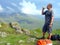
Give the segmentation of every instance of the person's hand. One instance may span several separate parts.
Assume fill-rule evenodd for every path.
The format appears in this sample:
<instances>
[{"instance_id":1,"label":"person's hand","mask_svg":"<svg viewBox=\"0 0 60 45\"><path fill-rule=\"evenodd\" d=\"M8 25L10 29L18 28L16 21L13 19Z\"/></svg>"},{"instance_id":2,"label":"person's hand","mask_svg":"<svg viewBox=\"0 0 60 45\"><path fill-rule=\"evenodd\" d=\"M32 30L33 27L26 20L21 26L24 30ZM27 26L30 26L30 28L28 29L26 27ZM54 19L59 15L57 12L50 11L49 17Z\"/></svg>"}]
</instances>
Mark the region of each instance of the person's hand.
<instances>
[{"instance_id":1,"label":"person's hand","mask_svg":"<svg viewBox=\"0 0 60 45\"><path fill-rule=\"evenodd\" d=\"M44 8L43 6L42 10L46 9Z\"/></svg>"},{"instance_id":2,"label":"person's hand","mask_svg":"<svg viewBox=\"0 0 60 45\"><path fill-rule=\"evenodd\" d=\"M52 24L50 24L49 27L52 27Z\"/></svg>"}]
</instances>

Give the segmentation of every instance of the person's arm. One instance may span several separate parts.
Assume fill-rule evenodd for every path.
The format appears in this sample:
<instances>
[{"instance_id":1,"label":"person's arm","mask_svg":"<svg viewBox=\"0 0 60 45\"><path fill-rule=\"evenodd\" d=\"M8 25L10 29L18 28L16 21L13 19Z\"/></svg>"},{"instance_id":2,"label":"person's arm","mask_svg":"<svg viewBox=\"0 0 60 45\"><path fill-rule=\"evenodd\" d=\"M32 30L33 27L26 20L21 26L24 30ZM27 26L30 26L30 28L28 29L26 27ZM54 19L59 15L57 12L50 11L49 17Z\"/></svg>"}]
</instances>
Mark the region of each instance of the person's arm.
<instances>
[{"instance_id":1,"label":"person's arm","mask_svg":"<svg viewBox=\"0 0 60 45\"><path fill-rule=\"evenodd\" d=\"M52 25L54 20L54 16L52 16L51 20L50 25Z\"/></svg>"},{"instance_id":2,"label":"person's arm","mask_svg":"<svg viewBox=\"0 0 60 45\"><path fill-rule=\"evenodd\" d=\"M52 14L51 17L50 25L48 26L52 27L54 19L54 15L53 17L54 14L52 10L51 13Z\"/></svg>"},{"instance_id":3,"label":"person's arm","mask_svg":"<svg viewBox=\"0 0 60 45\"><path fill-rule=\"evenodd\" d=\"M52 27L54 19L54 16L52 16L51 21L49 27Z\"/></svg>"},{"instance_id":4,"label":"person's arm","mask_svg":"<svg viewBox=\"0 0 60 45\"><path fill-rule=\"evenodd\" d=\"M42 8L42 15L44 15L44 9L46 8Z\"/></svg>"}]
</instances>

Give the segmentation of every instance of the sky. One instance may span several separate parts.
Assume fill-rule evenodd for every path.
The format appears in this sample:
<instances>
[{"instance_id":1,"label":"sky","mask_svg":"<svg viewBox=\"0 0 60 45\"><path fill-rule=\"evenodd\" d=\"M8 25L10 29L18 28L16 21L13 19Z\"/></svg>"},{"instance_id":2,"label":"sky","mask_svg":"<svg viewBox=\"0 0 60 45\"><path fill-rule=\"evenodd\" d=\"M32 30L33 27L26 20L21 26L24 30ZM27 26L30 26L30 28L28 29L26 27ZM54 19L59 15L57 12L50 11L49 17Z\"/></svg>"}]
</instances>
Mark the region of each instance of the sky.
<instances>
[{"instance_id":1,"label":"sky","mask_svg":"<svg viewBox=\"0 0 60 45\"><path fill-rule=\"evenodd\" d=\"M56 18L60 18L60 0L0 0L0 13L5 12L9 13L10 11L10 13L13 12L19 12L24 13L30 15L41 15L41 13L42 7L46 7L47 5L47 4L51 3L53 6L54 17Z\"/></svg>"}]
</instances>

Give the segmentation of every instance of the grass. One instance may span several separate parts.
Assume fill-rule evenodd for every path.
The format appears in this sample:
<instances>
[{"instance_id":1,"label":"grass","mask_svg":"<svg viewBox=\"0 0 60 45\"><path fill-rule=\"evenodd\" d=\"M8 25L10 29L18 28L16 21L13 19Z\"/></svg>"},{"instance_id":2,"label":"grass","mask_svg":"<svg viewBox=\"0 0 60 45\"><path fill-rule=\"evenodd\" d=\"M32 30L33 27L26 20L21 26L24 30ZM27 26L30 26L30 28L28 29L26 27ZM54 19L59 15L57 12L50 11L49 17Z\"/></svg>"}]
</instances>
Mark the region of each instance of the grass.
<instances>
[{"instance_id":1,"label":"grass","mask_svg":"<svg viewBox=\"0 0 60 45\"><path fill-rule=\"evenodd\" d=\"M36 43L37 40L39 40L37 39L36 40L35 42L34 40L34 42L29 40L31 38L39 38L42 36L42 32L41 29L29 30L31 33L30 35L25 35L24 33L22 34L16 33L14 29L13 29L7 24L2 24L2 27L0 27L0 32L6 32L8 34L7 37L1 37L0 35L0 45L7 45L5 44L10 43L10 45L35 45ZM60 30L58 28L57 30L53 30L52 34L53 33L54 34L60 34ZM53 41L53 45L56 45L57 41ZM24 42L19 42L21 40ZM46 35L47 37L47 34Z\"/></svg>"}]
</instances>

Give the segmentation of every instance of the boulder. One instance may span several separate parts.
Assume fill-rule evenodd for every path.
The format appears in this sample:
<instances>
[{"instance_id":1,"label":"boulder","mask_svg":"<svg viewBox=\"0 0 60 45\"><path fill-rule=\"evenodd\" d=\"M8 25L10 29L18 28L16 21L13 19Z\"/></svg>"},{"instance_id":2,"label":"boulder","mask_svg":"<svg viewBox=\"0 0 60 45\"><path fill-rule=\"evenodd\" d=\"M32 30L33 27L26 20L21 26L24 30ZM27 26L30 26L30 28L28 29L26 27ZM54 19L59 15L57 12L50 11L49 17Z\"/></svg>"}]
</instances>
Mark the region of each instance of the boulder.
<instances>
[{"instance_id":1,"label":"boulder","mask_svg":"<svg viewBox=\"0 0 60 45\"><path fill-rule=\"evenodd\" d=\"M28 43L31 42L35 42L36 38L29 38L27 41Z\"/></svg>"},{"instance_id":2,"label":"boulder","mask_svg":"<svg viewBox=\"0 0 60 45\"><path fill-rule=\"evenodd\" d=\"M20 34L24 33L20 30L16 30L16 33L22 33Z\"/></svg>"},{"instance_id":3,"label":"boulder","mask_svg":"<svg viewBox=\"0 0 60 45\"><path fill-rule=\"evenodd\" d=\"M10 43L6 43L6 45L12 45Z\"/></svg>"},{"instance_id":4,"label":"boulder","mask_svg":"<svg viewBox=\"0 0 60 45\"><path fill-rule=\"evenodd\" d=\"M26 34L26 35L30 35L30 31L26 29L22 29L22 32Z\"/></svg>"},{"instance_id":5,"label":"boulder","mask_svg":"<svg viewBox=\"0 0 60 45\"><path fill-rule=\"evenodd\" d=\"M10 23L10 26L15 29L17 33L23 33L21 30L21 28L18 23L14 22L15 23Z\"/></svg>"},{"instance_id":6,"label":"boulder","mask_svg":"<svg viewBox=\"0 0 60 45\"><path fill-rule=\"evenodd\" d=\"M24 40L19 40L18 43L24 43Z\"/></svg>"},{"instance_id":7,"label":"boulder","mask_svg":"<svg viewBox=\"0 0 60 45\"><path fill-rule=\"evenodd\" d=\"M7 33L5 32L0 32L0 37L7 37Z\"/></svg>"}]
</instances>

